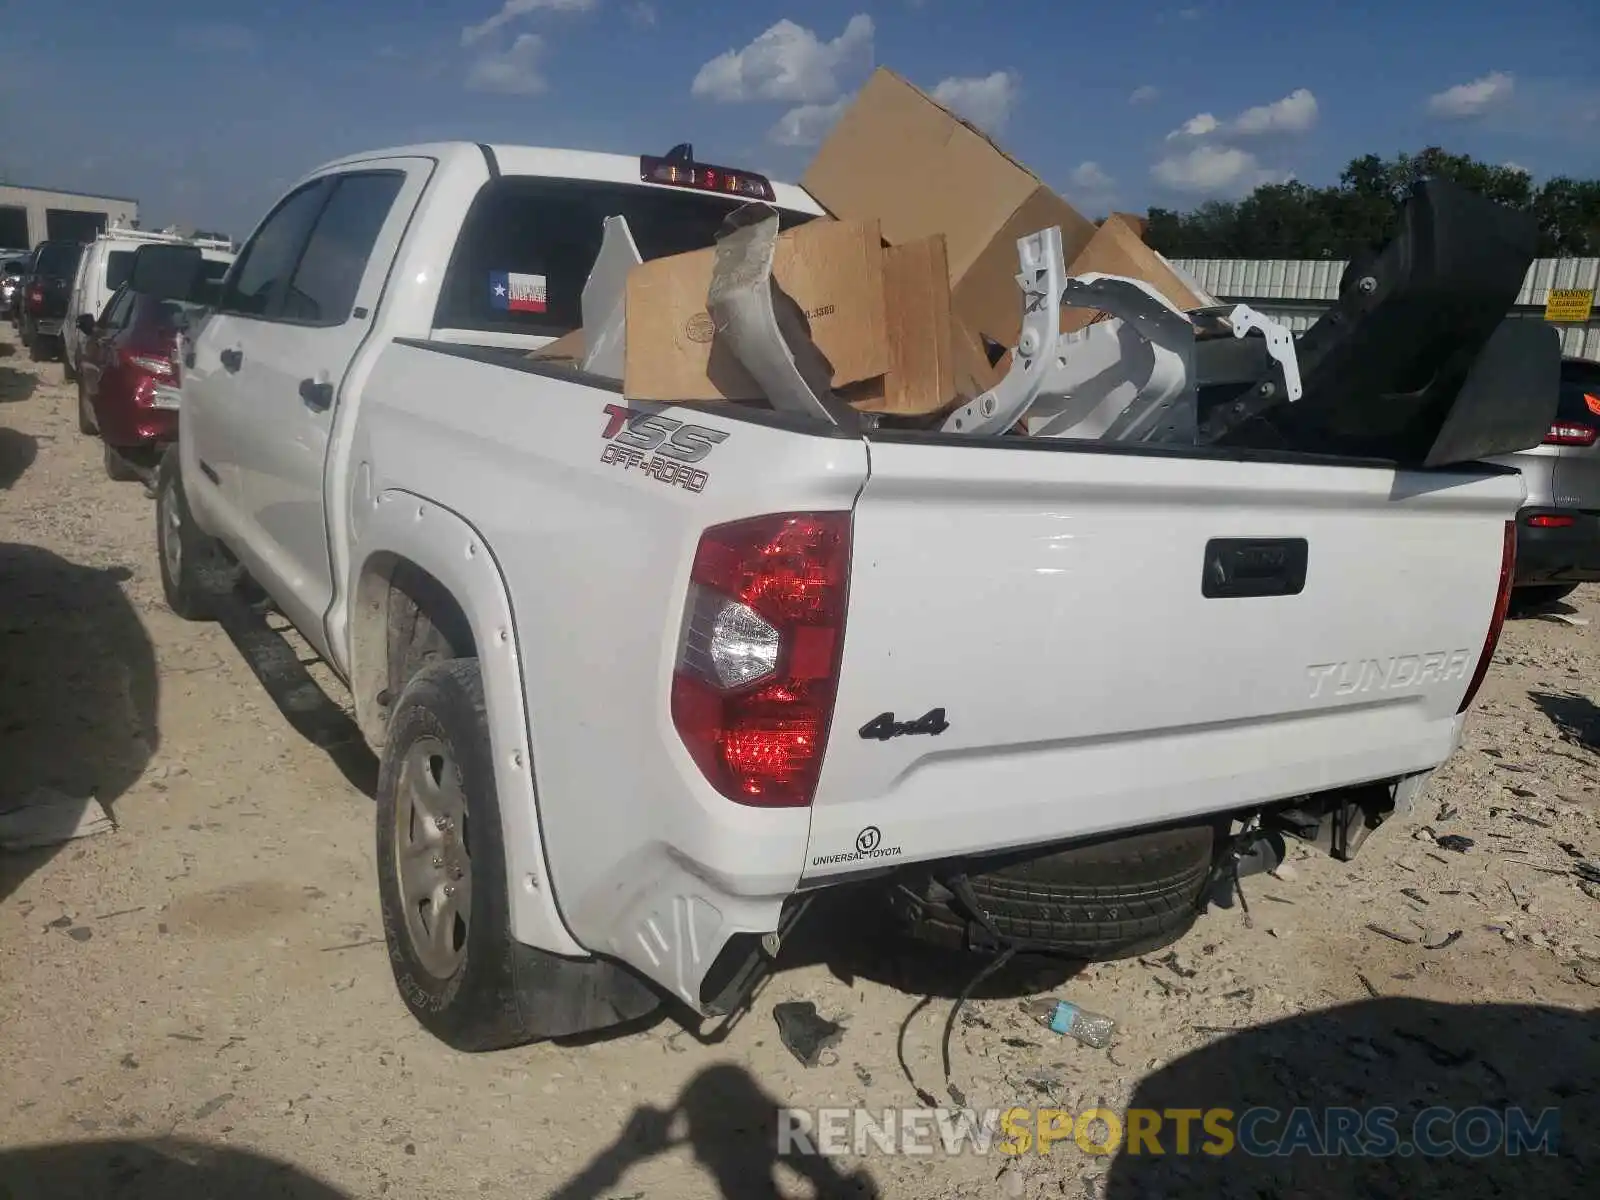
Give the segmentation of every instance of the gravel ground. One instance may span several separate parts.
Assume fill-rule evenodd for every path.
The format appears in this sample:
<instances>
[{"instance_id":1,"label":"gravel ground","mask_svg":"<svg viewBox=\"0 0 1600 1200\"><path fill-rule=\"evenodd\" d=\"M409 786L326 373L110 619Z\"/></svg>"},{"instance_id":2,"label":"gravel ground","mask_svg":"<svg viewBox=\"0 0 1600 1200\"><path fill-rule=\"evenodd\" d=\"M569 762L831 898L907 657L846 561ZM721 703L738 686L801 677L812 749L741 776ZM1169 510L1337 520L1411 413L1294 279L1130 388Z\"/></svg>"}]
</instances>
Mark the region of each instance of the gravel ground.
<instances>
[{"instance_id":1,"label":"gravel ground","mask_svg":"<svg viewBox=\"0 0 1600 1200\"><path fill-rule=\"evenodd\" d=\"M582 1044L545 1044L478 1057L451 1053L413 1025L392 989L375 898L370 758L353 746L335 688L266 622L189 626L162 604L149 500L140 486L107 480L95 441L79 436L62 370L0 347L0 750L0 809L43 787L101 799L116 830L51 849L0 855L0 1197L358 1197L551 1196L562 1200L782 1196L1002 1197L1580 1195L1583 1169L1596 1166L1596 1082L1600 1077L1600 884L1582 878L1579 860L1600 864L1600 735L1596 641L1600 588L1583 588L1553 614L1511 622L1459 753L1437 776L1414 818L1384 826L1350 865L1299 850L1279 876L1245 880L1248 909L1212 910L1171 953L1084 969L1020 966L988 982L954 1022L952 1080L973 1108L1225 1108L1368 1105L1560 1108L1559 1154L1517 1158L1088 1154L1067 1137L1047 1155L890 1154L777 1158L776 1106L916 1106L915 1084L944 1098L940 1028L974 966L905 947L841 904L798 936L742 1021L709 1033L669 1017ZM1120 1022L1110 1051L1085 1048L1028 1023L1017 999L1057 992ZM839 1044L808 1069L777 1038L772 1006L805 999L845 1027Z\"/></svg>"}]
</instances>

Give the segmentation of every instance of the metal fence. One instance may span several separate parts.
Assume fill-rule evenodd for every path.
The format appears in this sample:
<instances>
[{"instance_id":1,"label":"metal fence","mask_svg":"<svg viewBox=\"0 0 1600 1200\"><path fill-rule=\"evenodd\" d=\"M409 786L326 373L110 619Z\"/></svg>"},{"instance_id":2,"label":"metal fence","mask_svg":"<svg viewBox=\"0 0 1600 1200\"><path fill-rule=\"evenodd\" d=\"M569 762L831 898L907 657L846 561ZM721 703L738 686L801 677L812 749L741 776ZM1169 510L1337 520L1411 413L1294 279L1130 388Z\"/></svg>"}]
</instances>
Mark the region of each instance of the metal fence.
<instances>
[{"instance_id":1,"label":"metal fence","mask_svg":"<svg viewBox=\"0 0 1600 1200\"><path fill-rule=\"evenodd\" d=\"M1338 283L1346 264L1341 260L1237 260L1178 259L1173 262L1220 300L1246 302L1298 332L1310 326L1337 296ZM1600 258L1538 259L1527 274L1512 315L1542 320L1548 293L1553 289L1600 289ZM1587 324L1558 325L1565 355L1600 361L1600 308Z\"/></svg>"}]
</instances>

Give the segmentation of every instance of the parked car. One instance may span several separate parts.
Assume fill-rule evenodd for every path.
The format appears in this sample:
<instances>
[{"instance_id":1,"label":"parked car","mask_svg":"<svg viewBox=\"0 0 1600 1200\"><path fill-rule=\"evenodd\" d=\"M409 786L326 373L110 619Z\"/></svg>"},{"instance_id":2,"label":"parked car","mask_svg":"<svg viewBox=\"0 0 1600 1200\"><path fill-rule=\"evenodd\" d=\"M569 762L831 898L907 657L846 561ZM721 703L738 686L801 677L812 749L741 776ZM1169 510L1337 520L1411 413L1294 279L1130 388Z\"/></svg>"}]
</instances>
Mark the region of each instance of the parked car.
<instances>
[{"instance_id":1,"label":"parked car","mask_svg":"<svg viewBox=\"0 0 1600 1200\"><path fill-rule=\"evenodd\" d=\"M1561 365L1560 398L1555 422L1541 445L1495 460L1520 469L1526 488L1526 498L1518 516L1518 552L1512 604L1519 611L1529 611L1559 600L1573 592L1582 582L1600 580L1600 362L1568 357Z\"/></svg>"},{"instance_id":2,"label":"parked car","mask_svg":"<svg viewBox=\"0 0 1600 1200\"><path fill-rule=\"evenodd\" d=\"M191 620L216 616L231 585L251 577L350 687L357 724L381 759L376 812L380 902L395 984L417 1021L452 1045L479 1049L593 1029L644 1014L668 994L699 1014L725 1013L819 888L932 880L980 900L1000 935L1093 958L1175 939L1242 852L1283 828L1347 859L1381 820L1411 810L1432 772L1453 753L1501 629L1522 483L1504 466L1416 470L1284 451L1059 441L809 421L746 404L627 404L618 382L528 353L575 330L606 217L624 216L644 259L711 245L738 200L723 171L617 155L458 143L374 152L328 164L292 186L247 241L218 301L190 329L181 370L183 433L158 468L157 545L167 603ZM823 211L801 188L761 183L770 204L792 225Z\"/></svg>"},{"instance_id":3,"label":"parked car","mask_svg":"<svg viewBox=\"0 0 1600 1200\"><path fill-rule=\"evenodd\" d=\"M83 248L81 243L71 240L48 240L38 246L21 281L20 339L35 361L43 361L59 354L61 334L71 287Z\"/></svg>"},{"instance_id":4,"label":"parked car","mask_svg":"<svg viewBox=\"0 0 1600 1200\"><path fill-rule=\"evenodd\" d=\"M209 277L219 279L234 258L230 242L207 239L192 239L173 234L117 227L102 233L85 250L73 282L62 333L62 358L66 380L70 383L78 371L84 348L84 336L80 331L79 318L83 315L97 316L105 312L110 299L128 280L135 252L143 244L192 244L200 247Z\"/></svg>"},{"instance_id":5,"label":"parked car","mask_svg":"<svg viewBox=\"0 0 1600 1200\"><path fill-rule=\"evenodd\" d=\"M0 259L0 316L15 324L18 309L16 303L22 278L28 266L28 260L25 252L21 255L7 250Z\"/></svg>"},{"instance_id":6,"label":"parked car","mask_svg":"<svg viewBox=\"0 0 1600 1200\"><path fill-rule=\"evenodd\" d=\"M84 343L77 380L78 427L84 434L97 434L102 442L106 470L111 479L152 481L161 453L177 439L180 395L178 352L182 330L199 306L137 292L125 283L115 293L99 319L80 313L77 330Z\"/></svg>"}]
</instances>

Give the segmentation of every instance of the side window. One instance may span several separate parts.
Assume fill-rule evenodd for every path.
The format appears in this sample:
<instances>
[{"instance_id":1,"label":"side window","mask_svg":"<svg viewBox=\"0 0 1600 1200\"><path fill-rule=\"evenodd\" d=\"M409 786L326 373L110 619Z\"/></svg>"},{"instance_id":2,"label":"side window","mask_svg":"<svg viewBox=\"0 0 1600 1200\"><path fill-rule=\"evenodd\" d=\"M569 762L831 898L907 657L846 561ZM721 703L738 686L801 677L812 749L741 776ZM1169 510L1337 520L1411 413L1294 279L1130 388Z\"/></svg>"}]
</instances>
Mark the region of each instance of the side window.
<instances>
[{"instance_id":1,"label":"side window","mask_svg":"<svg viewBox=\"0 0 1600 1200\"><path fill-rule=\"evenodd\" d=\"M106 330L119 330L126 325L134 305L134 293L124 286L116 292L109 301L99 320L99 324Z\"/></svg>"},{"instance_id":2,"label":"side window","mask_svg":"<svg viewBox=\"0 0 1600 1200\"><path fill-rule=\"evenodd\" d=\"M349 173L338 178L331 197L323 209L288 286L278 316L286 320L323 325L339 325L348 320L372 250L406 177L402 172Z\"/></svg>"},{"instance_id":3,"label":"side window","mask_svg":"<svg viewBox=\"0 0 1600 1200\"><path fill-rule=\"evenodd\" d=\"M270 215L243 250L236 267L225 282L219 307L221 311L248 316L268 316L279 291L285 286L325 199L330 185L328 179L319 179L290 194Z\"/></svg>"}]
</instances>

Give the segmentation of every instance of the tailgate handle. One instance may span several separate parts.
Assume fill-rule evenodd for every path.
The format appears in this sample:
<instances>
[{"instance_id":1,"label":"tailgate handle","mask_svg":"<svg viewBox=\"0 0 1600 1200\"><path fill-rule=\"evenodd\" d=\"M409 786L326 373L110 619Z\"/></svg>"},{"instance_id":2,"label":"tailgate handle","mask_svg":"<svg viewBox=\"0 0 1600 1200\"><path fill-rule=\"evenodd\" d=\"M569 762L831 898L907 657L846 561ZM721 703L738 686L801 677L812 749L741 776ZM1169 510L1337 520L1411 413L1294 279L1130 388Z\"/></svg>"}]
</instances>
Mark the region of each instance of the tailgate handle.
<instances>
[{"instance_id":1,"label":"tailgate handle","mask_svg":"<svg viewBox=\"0 0 1600 1200\"><path fill-rule=\"evenodd\" d=\"M1308 542L1301 538L1267 539L1233 538L1214 538L1207 542L1202 579L1202 595L1207 598L1234 598L1297 595L1303 591L1308 561Z\"/></svg>"}]
</instances>

